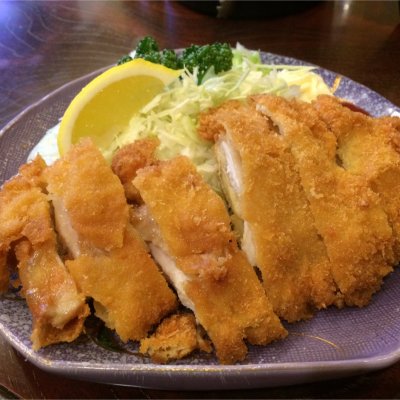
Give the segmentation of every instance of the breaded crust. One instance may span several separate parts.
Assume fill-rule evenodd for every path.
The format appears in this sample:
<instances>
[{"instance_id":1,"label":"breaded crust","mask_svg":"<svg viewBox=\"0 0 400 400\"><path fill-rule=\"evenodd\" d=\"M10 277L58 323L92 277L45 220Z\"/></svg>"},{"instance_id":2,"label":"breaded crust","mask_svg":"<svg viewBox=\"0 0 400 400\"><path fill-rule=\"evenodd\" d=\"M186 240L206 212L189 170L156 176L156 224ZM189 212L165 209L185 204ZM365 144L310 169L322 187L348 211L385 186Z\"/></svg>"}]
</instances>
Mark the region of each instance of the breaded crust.
<instances>
[{"instance_id":1,"label":"breaded crust","mask_svg":"<svg viewBox=\"0 0 400 400\"><path fill-rule=\"evenodd\" d=\"M145 138L126 145L117 151L113 157L111 167L113 171L120 179L124 187L125 193L127 200L136 204L141 204L143 203L139 193L132 183L132 181L135 177L138 170L143 167L148 166L156 162L155 152L160 142L157 138Z\"/></svg>"},{"instance_id":2,"label":"breaded crust","mask_svg":"<svg viewBox=\"0 0 400 400\"><path fill-rule=\"evenodd\" d=\"M62 158L46 170L45 177L48 184L48 189L55 208L56 223L59 233L70 248L80 248L81 252L89 252L94 249L109 250L122 246L125 228L128 220L128 209L123 188L117 176L113 174L109 166L101 153L89 139L85 139L76 145ZM72 231L77 238L71 236Z\"/></svg>"},{"instance_id":3,"label":"breaded crust","mask_svg":"<svg viewBox=\"0 0 400 400\"><path fill-rule=\"evenodd\" d=\"M290 101L275 96L263 95L254 98L260 111L272 120L288 143L297 163L303 187L309 201L318 231L322 237L332 264L332 274L343 296L346 304L361 306L368 304L373 293L381 287L383 277L392 271L391 261L393 261L392 240L392 230L378 194L371 190L365 177L348 172L336 163L336 138L329 130L312 106L302 102Z\"/></svg>"},{"instance_id":4,"label":"breaded crust","mask_svg":"<svg viewBox=\"0 0 400 400\"><path fill-rule=\"evenodd\" d=\"M194 315L187 313L175 314L163 320L154 333L149 337L140 341L140 352L150 356L153 361L159 363L166 363L173 360L181 359L198 349L209 352L212 348L203 346L203 341L199 336Z\"/></svg>"},{"instance_id":5,"label":"breaded crust","mask_svg":"<svg viewBox=\"0 0 400 400\"><path fill-rule=\"evenodd\" d=\"M57 254L55 244L50 241L33 247L28 241L22 241L16 247L16 255L19 262L18 267L23 293L33 318L33 328L31 337L33 350L37 350L48 345L61 342L72 342L82 333L84 321L89 314L89 308L85 302L85 297L77 291L75 283Z\"/></svg>"},{"instance_id":6,"label":"breaded crust","mask_svg":"<svg viewBox=\"0 0 400 400\"><path fill-rule=\"evenodd\" d=\"M21 166L18 174L3 185L0 194L0 248L7 252L11 243L25 236L33 244L40 243L53 238L53 228L49 212L49 205L46 195L42 193L41 185L42 183L42 174L46 166L43 160L38 156L35 160L28 164Z\"/></svg>"},{"instance_id":7,"label":"breaded crust","mask_svg":"<svg viewBox=\"0 0 400 400\"><path fill-rule=\"evenodd\" d=\"M78 293L76 286L57 253L57 246L55 233L53 227L49 202L46 194L42 193L44 182L42 175L45 165L41 158L37 158L32 162L22 166L18 175L4 184L0 194L0 254L3 279L2 283L3 289L7 290L9 278L4 270L7 266L7 253L15 250L18 266L19 278L22 285L22 293L25 297L33 318L33 330L31 338L35 350L50 344L64 341L69 342L77 338L82 331L84 321L89 312L84 296Z\"/></svg>"},{"instance_id":8,"label":"breaded crust","mask_svg":"<svg viewBox=\"0 0 400 400\"><path fill-rule=\"evenodd\" d=\"M244 359L247 353L247 349L243 340L247 339L250 343L257 345L265 345L275 340L285 338L287 333L279 321L253 269L248 262L246 257L242 251L236 249L225 263L227 270L226 276L222 280L208 279L192 279L186 285L186 293L192 300L196 308L195 315L200 324L205 328L215 347L218 358L223 364L230 364Z\"/></svg>"},{"instance_id":9,"label":"breaded crust","mask_svg":"<svg viewBox=\"0 0 400 400\"><path fill-rule=\"evenodd\" d=\"M148 331L165 316L174 310L177 306L177 299L148 253L144 243L133 228L128 226L125 233L123 247L112 250L106 255L83 255L74 260L67 261L66 265L80 289L85 295L93 298L95 302L96 314L104 320L109 328L114 329L123 341L132 340L139 340L145 337Z\"/></svg>"},{"instance_id":10,"label":"breaded crust","mask_svg":"<svg viewBox=\"0 0 400 400\"><path fill-rule=\"evenodd\" d=\"M262 274L264 287L276 313L281 317L291 322L311 317L316 308L323 308L335 302L337 289L330 271L330 264L324 244L315 227L314 220L308 201L302 187L294 158L282 137L274 130L267 118L257 111L253 102L228 101L220 107L201 114L199 128L202 133L219 131L213 136L216 141L216 150L220 151L221 142L226 141L239 156L237 168L240 172L242 182L238 198L240 213L239 217L249 224L258 267ZM226 173L221 166L221 173Z\"/></svg>"},{"instance_id":11,"label":"breaded crust","mask_svg":"<svg viewBox=\"0 0 400 400\"><path fill-rule=\"evenodd\" d=\"M236 248L235 238L230 228L230 221L222 200L205 183L194 167L186 157L179 157L173 160L140 170L137 177L133 182L138 188L142 196L146 195L145 202L159 226L164 240L173 256L180 259L180 266L186 274L196 276L211 276L217 279L224 276L226 272L225 259L230 257L230 251Z\"/></svg>"},{"instance_id":12,"label":"breaded crust","mask_svg":"<svg viewBox=\"0 0 400 400\"><path fill-rule=\"evenodd\" d=\"M373 118L361 113L350 110L337 99L332 96L319 96L313 104L319 115L337 139L338 145L337 154L341 161L343 168L352 173L365 177L371 189L380 195L383 208L387 214L394 234L394 241L395 265L400 261L400 195L400 156L397 148L392 141L398 134L395 127L397 122L400 126L400 119L395 117L383 119Z\"/></svg>"},{"instance_id":13,"label":"breaded crust","mask_svg":"<svg viewBox=\"0 0 400 400\"><path fill-rule=\"evenodd\" d=\"M149 329L177 306L176 297L155 264L150 257L144 243L129 223L129 211L121 182L111 169L100 152L91 141L84 140L75 146L46 173L48 188L53 202L58 229L74 259L66 263L78 286L85 296L93 298L97 315L111 328L116 330L122 340L137 340L145 337Z\"/></svg>"},{"instance_id":14,"label":"breaded crust","mask_svg":"<svg viewBox=\"0 0 400 400\"><path fill-rule=\"evenodd\" d=\"M139 190L142 197L159 227L169 255L188 279L182 288L194 305L196 318L205 329L215 346L218 358L223 363L233 363L244 358L248 351L243 340L247 337L253 344L266 344L271 341L285 336L286 332L275 315L254 270L249 264L245 256L238 248L230 226L229 216L222 200L202 179L191 162L185 156L177 158L140 170L133 183Z\"/></svg>"}]
</instances>

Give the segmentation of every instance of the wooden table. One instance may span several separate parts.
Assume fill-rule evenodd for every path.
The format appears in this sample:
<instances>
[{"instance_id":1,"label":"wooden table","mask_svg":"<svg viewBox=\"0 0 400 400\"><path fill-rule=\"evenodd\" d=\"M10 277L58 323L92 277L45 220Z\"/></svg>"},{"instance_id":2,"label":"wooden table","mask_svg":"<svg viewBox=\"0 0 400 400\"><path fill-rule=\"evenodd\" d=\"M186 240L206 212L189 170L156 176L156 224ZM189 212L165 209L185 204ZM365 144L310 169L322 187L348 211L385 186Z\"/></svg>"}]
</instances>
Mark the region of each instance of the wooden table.
<instances>
[{"instance_id":1,"label":"wooden table","mask_svg":"<svg viewBox=\"0 0 400 400\"><path fill-rule=\"evenodd\" d=\"M63 84L96 69L111 64L134 47L141 36L153 35L163 47L179 48L195 43L202 44L214 41L226 41L233 45L238 41L248 47L299 58L345 75L373 89L400 106L400 19L398 2L342 1L315 2L291 15L268 15L268 4L259 2L257 14L249 6L227 19L220 19L194 11L194 3L189 4L191 8L181 3L148 1L59 1L55 2L23 1L0 1L0 128L27 106ZM41 398L239 398L396 398L400 397L400 362L384 370L357 377L294 387L225 392L165 392L74 381L43 372L26 361L0 338L0 384L4 387L0 392L4 397ZM269 14L276 14L276 6Z\"/></svg>"}]
</instances>

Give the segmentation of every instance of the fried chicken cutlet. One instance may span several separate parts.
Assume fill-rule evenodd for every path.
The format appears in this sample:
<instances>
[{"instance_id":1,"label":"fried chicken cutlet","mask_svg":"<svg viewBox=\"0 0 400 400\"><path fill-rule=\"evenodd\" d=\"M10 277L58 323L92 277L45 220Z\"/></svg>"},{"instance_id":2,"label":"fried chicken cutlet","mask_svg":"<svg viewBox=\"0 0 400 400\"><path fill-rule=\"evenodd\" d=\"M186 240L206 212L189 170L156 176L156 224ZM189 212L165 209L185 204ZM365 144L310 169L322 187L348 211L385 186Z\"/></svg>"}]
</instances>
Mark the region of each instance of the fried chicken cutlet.
<instances>
[{"instance_id":1,"label":"fried chicken cutlet","mask_svg":"<svg viewBox=\"0 0 400 400\"><path fill-rule=\"evenodd\" d=\"M66 265L81 291L94 299L95 314L106 323L107 327L116 331L123 342L130 340L139 340L145 337L152 327L156 324L165 316L175 309L177 305L176 298L159 271L147 251L145 244L133 227L128 225L125 232L123 246L112 250L105 255L93 255L83 254L76 259L67 261Z\"/></svg>"},{"instance_id":2,"label":"fried chicken cutlet","mask_svg":"<svg viewBox=\"0 0 400 400\"><path fill-rule=\"evenodd\" d=\"M149 239L152 254L172 282L177 291L182 304L193 311L198 322L204 327L215 347L217 356L222 363L233 363L243 359L248 351L243 339L247 338L251 344L266 344L272 341L286 336L286 331L273 311L255 272L248 262L243 252L238 249L234 235L231 230L229 216L222 200L203 180L187 157L182 156L139 170L133 184L138 189L148 211L148 216L158 228L160 236L156 235L156 230L145 230L144 234L151 232Z\"/></svg>"},{"instance_id":3,"label":"fried chicken cutlet","mask_svg":"<svg viewBox=\"0 0 400 400\"><path fill-rule=\"evenodd\" d=\"M84 321L89 312L84 296L80 293L57 252L57 243L52 221L49 201L46 194L42 192L43 183L42 174L46 166L42 158L38 157L33 161L21 167L18 175L4 184L0 193L0 247L3 251L3 257L2 267L7 269L7 253L15 251L18 267L19 278L22 285L22 294L25 298L32 315L33 320L32 343L35 350L50 344L64 341L69 342L77 338L82 331ZM3 280L3 289L7 289L9 277ZM7 272L3 271L2 275L6 278Z\"/></svg>"},{"instance_id":4,"label":"fried chicken cutlet","mask_svg":"<svg viewBox=\"0 0 400 400\"><path fill-rule=\"evenodd\" d=\"M112 159L111 167L113 171L120 179L124 187L126 197L128 201L137 204L142 204L143 202L138 191L131 182L135 177L138 170L146 166L148 166L156 162L155 152L160 142L157 138L145 138L134 142L124 146L115 153Z\"/></svg>"},{"instance_id":5,"label":"fried chicken cutlet","mask_svg":"<svg viewBox=\"0 0 400 400\"><path fill-rule=\"evenodd\" d=\"M218 108L209 110L201 115L198 132L203 138L215 140L215 150L225 193L236 216L243 221L241 245L251 264L258 267L262 274L263 285L276 313L282 318L290 322L311 317L317 308L324 308L335 302L337 289L332 277L330 264L323 241L319 236L314 224L314 219L301 183L294 158L282 137L274 131L265 117L257 111L253 102L228 101Z\"/></svg>"},{"instance_id":6,"label":"fried chicken cutlet","mask_svg":"<svg viewBox=\"0 0 400 400\"><path fill-rule=\"evenodd\" d=\"M73 257L76 258L83 254L103 253L123 246L125 229L128 223L129 210L126 201L123 188L118 178L114 175L98 149L87 139L74 146L65 156L57 161L45 171L44 175L47 183L47 189L55 210L55 219L58 233Z\"/></svg>"},{"instance_id":7,"label":"fried chicken cutlet","mask_svg":"<svg viewBox=\"0 0 400 400\"><path fill-rule=\"evenodd\" d=\"M393 255L393 246L392 230L378 194L373 191L364 177L346 170L336 163L336 138L311 105L298 101L290 101L270 95L261 95L253 98L259 111L272 120L278 131L287 142L296 161L302 184L309 202L318 232L322 237L331 261L333 277L347 305L364 306L369 302L373 293L380 289L383 277L392 271Z\"/></svg>"},{"instance_id":8,"label":"fried chicken cutlet","mask_svg":"<svg viewBox=\"0 0 400 400\"><path fill-rule=\"evenodd\" d=\"M129 222L129 212L122 185L100 152L90 140L83 140L72 148L66 155L46 170L45 176L49 193L53 202L58 232L68 247L73 259L67 262L67 266L81 291L87 296L93 298L96 315L104 321L108 327L115 330L122 340L139 340L145 337L150 328L178 306L176 297L148 253L143 241Z\"/></svg>"},{"instance_id":9,"label":"fried chicken cutlet","mask_svg":"<svg viewBox=\"0 0 400 400\"><path fill-rule=\"evenodd\" d=\"M380 195L383 207L388 216L393 232L395 241L394 245L395 259L393 263L397 264L400 260L400 195L400 155L393 142L397 134L395 127L395 117L388 119L373 118L362 113L353 111L344 105L336 98L332 96L319 96L313 104L319 115L337 139L338 143L337 154L345 170L358 175L364 176L373 190Z\"/></svg>"},{"instance_id":10,"label":"fried chicken cutlet","mask_svg":"<svg viewBox=\"0 0 400 400\"><path fill-rule=\"evenodd\" d=\"M180 359L190 354L197 349L210 353L212 350L210 343L202 337L193 314L189 313L183 313L179 314L175 314L163 320L154 333L148 338L143 339L140 344L140 353L149 355L153 361L160 363L165 363L175 359Z\"/></svg>"}]
</instances>

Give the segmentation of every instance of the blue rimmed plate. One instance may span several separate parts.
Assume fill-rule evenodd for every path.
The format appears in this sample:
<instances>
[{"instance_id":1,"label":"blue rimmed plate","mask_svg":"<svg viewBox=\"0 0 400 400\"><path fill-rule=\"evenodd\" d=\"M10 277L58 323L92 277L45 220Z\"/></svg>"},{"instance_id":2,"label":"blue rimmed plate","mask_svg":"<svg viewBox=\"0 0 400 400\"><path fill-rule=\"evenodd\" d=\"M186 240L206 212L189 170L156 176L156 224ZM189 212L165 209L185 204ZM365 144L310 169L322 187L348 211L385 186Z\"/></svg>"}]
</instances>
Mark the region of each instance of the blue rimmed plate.
<instances>
[{"instance_id":1,"label":"blue rimmed plate","mask_svg":"<svg viewBox=\"0 0 400 400\"><path fill-rule=\"evenodd\" d=\"M162 389L188 390L249 388L286 385L340 377L385 367L400 360L400 271L396 271L386 278L382 290L374 296L370 305L361 309L350 308L339 310L333 308L319 312L312 320L286 326L290 334L286 340L264 347L250 347L248 356L244 362L230 366L220 366L216 359L198 354L168 365L156 365L147 359L135 354L135 344L128 345L129 353L106 350L87 337L82 337L72 344L59 344L35 352L31 350L30 336L31 330L31 317L25 303L6 296L0 299L0 331L10 344L37 366L48 371L79 379ZM46 130L55 125L72 99L82 87L103 70L100 70L71 82L45 97L21 113L0 132L0 183L15 174L21 164L25 162L30 151ZM400 109L370 89L342 76L336 95L352 102L376 116L400 114ZM297 60L267 53L263 53L264 61L270 64L307 64ZM337 77L336 73L317 68L317 72L321 74L328 84L332 85Z\"/></svg>"}]
</instances>

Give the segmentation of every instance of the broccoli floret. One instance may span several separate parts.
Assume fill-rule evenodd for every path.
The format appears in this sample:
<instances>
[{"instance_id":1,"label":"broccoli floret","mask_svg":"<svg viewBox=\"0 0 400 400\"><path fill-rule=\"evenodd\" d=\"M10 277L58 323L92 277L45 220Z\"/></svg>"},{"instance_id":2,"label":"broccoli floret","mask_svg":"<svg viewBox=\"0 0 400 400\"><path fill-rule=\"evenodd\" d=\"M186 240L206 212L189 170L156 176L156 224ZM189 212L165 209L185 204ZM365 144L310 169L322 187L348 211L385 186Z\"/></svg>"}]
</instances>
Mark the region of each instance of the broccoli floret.
<instances>
[{"instance_id":1,"label":"broccoli floret","mask_svg":"<svg viewBox=\"0 0 400 400\"><path fill-rule=\"evenodd\" d=\"M135 54L135 58L141 58L153 63L160 64L161 60L161 57L159 52L159 48L157 43L151 36L147 36L140 40L136 48Z\"/></svg>"},{"instance_id":2,"label":"broccoli floret","mask_svg":"<svg viewBox=\"0 0 400 400\"><path fill-rule=\"evenodd\" d=\"M223 71L229 71L232 67L232 63L233 55L231 47L226 43L216 43L202 46L193 45L184 50L182 56L182 63L191 73L196 66L198 69L198 83L201 83L204 76L209 69L213 67L216 74Z\"/></svg>"},{"instance_id":3,"label":"broccoli floret","mask_svg":"<svg viewBox=\"0 0 400 400\"><path fill-rule=\"evenodd\" d=\"M172 69L179 69L185 67L192 73L196 67L197 71L198 84L201 83L206 73L212 68L217 75L219 72L231 70L232 66L233 52L228 43L216 43L202 46L192 45L184 50L182 55L178 56L173 50L165 49L161 52L156 41L151 36L145 36L137 45L134 58L141 58L154 63L163 65ZM119 60L118 65L122 64L133 59L129 56L124 56Z\"/></svg>"},{"instance_id":4,"label":"broccoli floret","mask_svg":"<svg viewBox=\"0 0 400 400\"><path fill-rule=\"evenodd\" d=\"M157 64L161 64L161 57L159 52L153 51L146 54L144 54L139 56L135 55L135 58L141 58L150 62Z\"/></svg>"},{"instance_id":5,"label":"broccoli floret","mask_svg":"<svg viewBox=\"0 0 400 400\"><path fill-rule=\"evenodd\" d=\"M192 45L183 50L181 57L182 62L185 67L191 72L193 72L194 66L195 68L198 64L198 57L200 46L196 45Z\"/></svg>"},{"instance_id":6,"label":"broccoli floret","mask_svg":"<svg viewBox=\"0 0 400 400\"><path fill-rule=\"evenodd\" d=\"M160 53L159 47L156 41L151 37L147 36L138 42L135 54L135 58L141 58L154 63L161 64L169 68L173 69L177 69L181 68L180 63L177 56L173 50L165 49Z\"/></svg>"},{"instance_id":7,"label":"broccoli floret","mask_svg":"<svg viewBox=\"0 0 400 400\"><path fill-rule=\"evenodd\" d=\"M159 52L159 48L157 43L151 36L147 36L140 40L136 48L135 54L134 58L141 58L154 63L160 63L161 59ZM123 57L118 61L118 65L119 65L132 60L132 58L128 55Z\"/></svg>"},{"instance_id":8,"label":"broccoli floret","mask_svg":"<svg viewBox=\"0 0 400 400\"><path fill-rule=\"evenodd\" d=\"M128 55L125 55L119 59L117 63L117 65L121 65L125 63L133 60L133 58L132 57Z\"/></svg>"},{"instance_id":9,"label":"broccoli floret","mask_svg":"<svg viewBox=\"0 0 400 400\"><path fill-rule=\"evenodd\" d=\"M174 50L164 49L161 54L161 64L169 68L174 69L178 69L182 68L182 63L181 61L176 54Z\"/></svg>"},{"instance_id":10,"label":"broccoli floret","mask_svg":"<svg viewBox=\"0 0 400 400\"><path fill-rule=\"evenodd\" d=\"M147 36L142 39L139 42L136 48L136 53L135 58L142 58L139 56L148 54L154 52L159 52L159 48L157 42L152 37L148 36Z\"/></svg>"}]
</instances>

